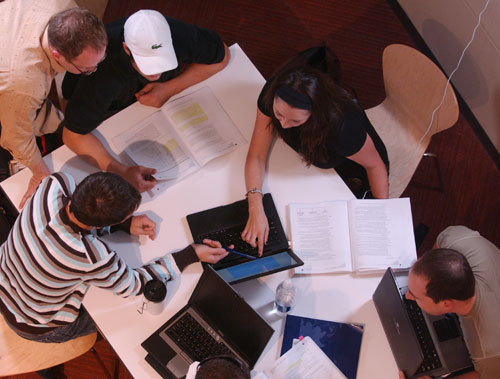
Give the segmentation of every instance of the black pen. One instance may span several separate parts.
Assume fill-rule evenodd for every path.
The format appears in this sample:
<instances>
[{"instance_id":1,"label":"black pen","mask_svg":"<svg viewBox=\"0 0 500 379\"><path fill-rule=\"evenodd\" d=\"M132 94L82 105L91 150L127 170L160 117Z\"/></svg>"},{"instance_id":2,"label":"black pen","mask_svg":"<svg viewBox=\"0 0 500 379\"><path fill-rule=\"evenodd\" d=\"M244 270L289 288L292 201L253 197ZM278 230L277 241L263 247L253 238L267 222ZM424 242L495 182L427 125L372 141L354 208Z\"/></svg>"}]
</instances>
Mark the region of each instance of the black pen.
<instances>
[{"instance_id":1,"label":"black pen","mask_svg":"<svg viewBox=\"0 0 500 379\"><path fill-rule=\"evenodd\" d=\"M247 258L252 260L256 260L257 258L253 256L242 253L234 250L227 247L223 247L224 249L230 253L231 253Z\"/></svg>"},{"instance_id":2,"label":"black pen","mask_svg":"<svg viewBox=\"0 0 500 379\"><path fill-rule=\"evenodd\" d=\"M149 175L145 175L144 178L147 181L157 181L157 180L153 175L147 174Z\"/></svg>"}]
</instances>

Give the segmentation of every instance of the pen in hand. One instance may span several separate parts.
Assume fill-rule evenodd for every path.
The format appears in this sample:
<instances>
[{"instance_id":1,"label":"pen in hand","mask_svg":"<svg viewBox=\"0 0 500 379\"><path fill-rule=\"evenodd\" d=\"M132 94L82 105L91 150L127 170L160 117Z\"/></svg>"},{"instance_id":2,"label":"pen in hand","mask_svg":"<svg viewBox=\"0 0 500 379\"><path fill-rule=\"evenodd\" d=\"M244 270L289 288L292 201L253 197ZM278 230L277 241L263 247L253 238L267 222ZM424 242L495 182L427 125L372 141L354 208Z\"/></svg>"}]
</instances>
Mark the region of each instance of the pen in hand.
<instances>
[{"instance_id":1,"label":"pen in hand","mask_svg":"<svg viewBox=\"0 0 500 379\"><path fill-rule=\"evenodd\" d=\"M238 255L252 260L256 260L257 258L253 256L239 252L227 247L223 247L224 249L230 253Z\"/></svg>"}]
</instances>

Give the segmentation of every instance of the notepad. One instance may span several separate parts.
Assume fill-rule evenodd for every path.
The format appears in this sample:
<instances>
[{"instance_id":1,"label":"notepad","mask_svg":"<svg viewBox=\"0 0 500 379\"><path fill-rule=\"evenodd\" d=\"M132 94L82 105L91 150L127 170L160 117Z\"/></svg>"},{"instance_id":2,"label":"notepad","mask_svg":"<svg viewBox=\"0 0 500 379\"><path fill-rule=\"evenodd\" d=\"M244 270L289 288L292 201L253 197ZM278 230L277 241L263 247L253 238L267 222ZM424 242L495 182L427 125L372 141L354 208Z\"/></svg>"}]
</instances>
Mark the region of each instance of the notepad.
<instances>
[{"instance_id":1,"label":"notepad","mask_svg":"<svg viewBox=\"0 0 500 379\"><path fill-rule=\"evenodd\" d=\"M171 180L180 179L197 170L211 160L232 151L245 142L245 140L209 87L202 88L182 97L166 103L155 113L113 138L113 142L119 150L124 151L135 164L156 169L155 179L160 180Z\"/></svg>"},{"instance_id":2,"label":"notepad","mask_svg":"<svg viewBox=\"0 0 500 379\"><path fill-rule=\"evenodd\" d=\"M356 378L357 370L362 339L364 328L364 324L335 322L291 315L287 315L282 345L281 356L293 347L293 340L301 337L310 337L334 364L347 378L352 379Z\"/></svg>"},{"instance_id":3,"label":"notepad","mask_svg":"<svg viewBox=\"0 0 500 379\"><path fill-rule=\"evenodd\" d=\"M303 266L296 268L296 273L310 274L319 273L385 271L386 267L401 268L408 268L417 257L414 237L410 201L407 197L398 199L337 201L314 203L293 203L289 205L292 247L295 252L304 262Z\"/></svg>"}]
</instances>

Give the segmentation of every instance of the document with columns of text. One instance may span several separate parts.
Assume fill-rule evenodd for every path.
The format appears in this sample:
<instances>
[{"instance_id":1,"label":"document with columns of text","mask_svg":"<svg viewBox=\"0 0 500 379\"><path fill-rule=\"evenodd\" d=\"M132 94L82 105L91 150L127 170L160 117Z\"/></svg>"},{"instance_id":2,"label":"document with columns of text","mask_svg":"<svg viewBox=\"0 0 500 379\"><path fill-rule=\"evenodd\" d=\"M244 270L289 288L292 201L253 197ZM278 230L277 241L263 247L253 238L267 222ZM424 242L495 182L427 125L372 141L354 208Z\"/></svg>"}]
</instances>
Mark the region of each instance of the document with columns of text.
<instances>
[{"instance_id":1,"label":"document with columns of text","mask_svg":"<svg viewBox=\"0 0 500 379\"><path fill-rule=\"evenodd\" d=\"M293 203L289 205L292 247L295 253L304 261L304 265L295 269L297 273L305 274L343 272L360 272L383 271L388 267L397 268L408 268L416 258L416 250L414 237L410 202L408 198L393 199L336 201L313 203Z\"/></svg>"},{"instance_id":2,"label":"document with columns of text","mask_svg":"<svg viewBox=\"0 0 500 379\"><path fill-rule=\"evenodd\" d=\"M160 180L170 180L179 179L197 170L211 160L234 150L246 141L215 96L209 87L203 87L198 90L182 97L166 103L158 111L114 138L113 142L120 151L125 151L128 156L135 164L156 169L155 179Z\"/></svg>"}]
</instances>

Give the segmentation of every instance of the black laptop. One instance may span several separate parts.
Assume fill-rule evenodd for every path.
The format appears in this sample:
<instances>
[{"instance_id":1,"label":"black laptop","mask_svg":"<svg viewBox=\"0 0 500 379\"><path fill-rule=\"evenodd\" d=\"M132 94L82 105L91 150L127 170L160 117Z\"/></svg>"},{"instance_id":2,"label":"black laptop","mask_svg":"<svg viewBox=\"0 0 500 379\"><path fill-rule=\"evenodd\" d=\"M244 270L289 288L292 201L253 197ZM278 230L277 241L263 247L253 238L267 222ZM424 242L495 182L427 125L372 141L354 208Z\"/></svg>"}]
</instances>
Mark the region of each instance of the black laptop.
<instances>
[{"instance_id":1,"label":"black laptop","mask_svg":"<svg viewBox=\"0 0 500 379\"><path fill-rule=\"evenodd\" d=\"M230 204L188 215L187 221L195 243L201 243L205 238L220 241L223 246L235 245L234 250L258 258L254 260L230 253L223 259L213 266L217 273L229 283L233 284L266 275L303 265L303 261L292 252L289 245L271 194L263 195L263 205L269 224L269 232L268 241L264 248L262 257L258 257L258 250L241 239L241 234L248 219L248 204L246 199Z\"/></svg>"},{"instance_id":2,"label":"black laptop","mask_svg":"<svg viewBox=\"0 0 500 379\"><path fill-rule=\"evenodd\" d=\"M229 355L237 357L251 369L255 364L272 335L274 331L271 326L226 283L211 267L207 265L186 306L184 307L146 340L141 344L149 355L145 358L159 374L166 378L181 378L185 376L191 363L195 361L200 361L209 357L221 355Z\"/></svg>"},{"instance_id":3,"label":"black laptop","mask_svg":"<svg viewBox=\"0 0 500 379\"><path fill-rule=\"evenodd\" d=\"M429 315L420 309L416 302L405 298L408 287L408 270L393 271L389 267L373 295L373 300L386 334L394 356L399 369L403 371L407 378L416 378L424 375L439 376L462 370L472 366L472 362L465 344L457 316L453 314L449 314L438 316Z\"/></svg>"}]
</instances>

